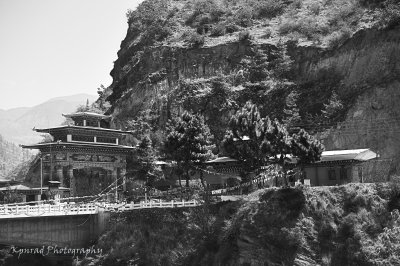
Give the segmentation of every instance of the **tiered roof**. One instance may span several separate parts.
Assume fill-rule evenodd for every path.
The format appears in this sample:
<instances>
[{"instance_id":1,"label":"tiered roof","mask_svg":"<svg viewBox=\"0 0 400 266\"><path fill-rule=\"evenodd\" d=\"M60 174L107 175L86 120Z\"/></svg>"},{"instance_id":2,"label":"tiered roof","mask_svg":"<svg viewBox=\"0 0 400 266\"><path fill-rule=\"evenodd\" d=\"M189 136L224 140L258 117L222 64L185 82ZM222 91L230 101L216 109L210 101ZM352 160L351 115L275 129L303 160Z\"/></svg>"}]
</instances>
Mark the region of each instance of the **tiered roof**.
<instances>
[{"instance_id":1,"label":"tiered roof","mask_svg":"<svg viewBox=\"0 0 400 266\"><path fill-rule=\"evenodd\" d=\"M110 150L121 152L133 149L133 147L121 145L119 143L122 135L125 135L129 133L120 130L102 127L100 122L104 120L109 120L111 116L90 112L78 112L70 114L63 114L64 117L70 118L74 121L75 125L66 125L49 128L33 129L37 132L48 133L54 137L54 141L45 143L40 143L32 145L22 145L22 148L39 149L44 151L50 149L54 151L57 150L70 149L68 150L77 149L93 149L106 151Z\"/></svg>"}]
</instances>

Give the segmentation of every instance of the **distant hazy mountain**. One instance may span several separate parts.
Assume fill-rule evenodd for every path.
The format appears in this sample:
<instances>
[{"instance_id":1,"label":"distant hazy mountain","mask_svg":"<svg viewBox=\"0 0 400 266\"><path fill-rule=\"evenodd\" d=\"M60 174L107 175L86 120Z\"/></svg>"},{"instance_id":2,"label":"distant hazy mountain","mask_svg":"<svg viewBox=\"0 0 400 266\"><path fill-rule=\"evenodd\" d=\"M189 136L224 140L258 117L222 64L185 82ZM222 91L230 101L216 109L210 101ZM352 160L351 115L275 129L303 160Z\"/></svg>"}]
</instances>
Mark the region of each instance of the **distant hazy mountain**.
<instances>
[{"instance_id":1,"label":"distant hazy mountain","mask_svg":"<svg viewBox=\"0 0 400 266\"><path fill-rule=\"evenodd\" d=\"M74 112L78 106L86 104L87 99L91 103L97 99L98 96L86 94L78 94L76 95L53 98L41 104L31 107L24 107L5 110L0 109L0 133L6 140L11 141L17 144L31 144L39 141L43 138L39 134L33 131L32 128L41 128L52 127L60 125L65 119L62 114Z\"/></svg>"},{"instance_id":2,"label":"distant hazy mountain","mask_svg":"<svg viewBox=\"0 0 400 266\"><path fill-rule=\"evenodd\" d=\"M7 141L0 136L0 180L12 178L11 172L22 163L32 158L32 153L28 150L23 149L17 145L13 143Z\"/></svg>"}]
</instances>

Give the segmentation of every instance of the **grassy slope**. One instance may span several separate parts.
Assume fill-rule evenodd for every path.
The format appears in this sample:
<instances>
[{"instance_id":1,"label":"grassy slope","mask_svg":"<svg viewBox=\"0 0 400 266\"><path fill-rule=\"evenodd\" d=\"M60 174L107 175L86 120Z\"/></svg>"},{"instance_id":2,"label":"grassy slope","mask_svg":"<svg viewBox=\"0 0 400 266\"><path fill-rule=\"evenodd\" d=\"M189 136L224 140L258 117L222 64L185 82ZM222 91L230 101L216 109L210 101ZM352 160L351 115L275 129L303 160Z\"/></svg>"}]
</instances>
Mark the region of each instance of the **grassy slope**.
<instances>
[{"instance_id":1,"label":"grassy slope","mask_svg":"<svg viewBox=\"0 0 400 266\"><path fill-rule=\"evenodd\" d=\"M359 30L375 27L383 28L393 26L399 22L399 9L394 0L262 0L174 0L157 0L153 1L146 1L135 11L131 11L127 14L130 28L127 37L122 46L138 45L141 41L158 45L186 46L196 39L194 33L204 37L205 46L211 46L232 41L237 41L240 31L249 31L252 38L257 42L277 43L279 41L293 40L323 47L339 45L341 39L349 38L353 33ZM152 40L144 40L148 37L152 37Z\"/></svg>"},{"instance_id":2,"label":"grassy slope","mask_svg":"<svg viewBox=\"0 0 400 266\"><path fill-rule=\"evenodd\" d=\"M388 265L393 264L400 259L400 220L398 212L389 212L395 208L400 208L399 189L391 185L371 184L352 184L347 186L297 189L270 189L259 191L238 202L221 204L208 208L164 210L144 210L119 215L114 217L118 223L112 223L109 231L101 237L98 244L103 250L103 256L95 259L86 259L80 265L131 265L135 263L142 265L283 265L313 265L317 264L328 265L374 265L382 263Z\"/></svg>"},{"instance_id":3,"label":"grassy slope","mask_svg":"<svg viewBox=\"0 0 400 266\"><path fill-rule=\"evenodd\" d=\"M336 77L334 73L321 73L320 78L306 84L296 84L302 79L292 72L299 63L292 60L307 60L303 58L289 58L288 53L296 55L298 51L292 47L303 46L319 47L318 51L334 49L342 44L357 31L374 27L383 29L400 23L400 7L391 0L317 0L266 0L262 1L256 0L156 0L142 2L137 11L128 12L129 28L126 38L121 44L119 56L111 73L114 80L110 90L105 95L114 108L119 108L118 101L128 92L141 89L148 82L155 84L164 78L159 72L149 73L148 66L144 62L150 61L154 47L180 47L184 49L208 48L218 45L232 42L236 43L243 41L255 54L243 57L240 62L230 66L233 69L222 69L223 75L215 74L215 78L222 78L228 89L239 91L228 95L239 95L232 100L239 105L249 100L261 106L263 114L281 119L285 98L291 91L296 90L300 93L298 105L303 119L302 124L308 124L316 118L307 119L307 116L318 116L335 90L345 107L337 117L343 118L344 114L350 107L354 100L365 88L341 88L341 77ZM170 67L168 63L157 63L153 62L149 64L162 72ZM218 101L217 106L228 106L235 110L235 104ZM208 88L211 79L205 81L201 79L188 82L201 83ZM172 62L177 59L174 54L164 54ZM225 128L212 131L217 136ZM209 95L200 91L208 102ZM239 69L243 70L242 78L237 74ZM216 125L224 125L223 121L217 121ZM174 97L169 105L174 106ZM200 57L192 60L201 62ZM137 103L135 111L141 108ZM186 86L177 86L182 88L186 90ZM160 95L168 98L170 95ZM173 91L177 88L168 88Z\"/></svg>"}]
</instances>

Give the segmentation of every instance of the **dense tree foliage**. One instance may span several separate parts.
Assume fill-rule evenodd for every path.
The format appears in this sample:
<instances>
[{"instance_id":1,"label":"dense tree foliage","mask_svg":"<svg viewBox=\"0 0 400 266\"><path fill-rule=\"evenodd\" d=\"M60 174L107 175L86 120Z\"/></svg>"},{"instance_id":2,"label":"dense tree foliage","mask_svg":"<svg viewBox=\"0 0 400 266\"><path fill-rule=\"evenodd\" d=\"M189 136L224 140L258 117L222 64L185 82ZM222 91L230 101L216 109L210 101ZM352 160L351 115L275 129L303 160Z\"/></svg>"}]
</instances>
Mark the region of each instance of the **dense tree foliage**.
<instances>
[{"instance_id":1,"label":"dense tree foliage","mask_svg":"<svg viewBox=\"0 0 400 266\"><path fill-rule=\"evenodd\" d=\"M146 181L146 185L151 185L155 180L157 176L155 174L155 159L156 161L155 153L151 141L149 137L145 136L137 147L137 149L134 155L134 173L135 171L134 177L139 180Z\"/></svg>"},{"instance_id":2,"label":"dense tree foliage","mask_svg":"<svg viewBox=\"0 0 400 266\"><path fill-rule=\"evenodd\" d=\"M285 174L285 166L288 156L295 156L299 159L300 163L306 163L313 162L319 159L323 150L323 145L302 129L296 134L289 134L284 124L282 124L276 119L272 121L267 117L261 118L257 106L248 101L245 106L238 110L231 120L229 126L230 129L227 133L223 142L223 146L226 153L234 158L243 162L251 170L257 169L264 165L271 163L279 163L282 167ZM287 183L286 176L284 174L286 183Z\"/></svg>"},{"instance_id":3,"label":"dense tree foliage","mask_svg":"<svg viewBox=\"0 0 400 266\"><path fill-rule=\"evenodd\" d=\"M181 116L170 120L166 128L166 139L163 146L165 154L168 158L177 162L178 167L183 173L186 179L186 185L189 186L189 180L190 178L189 171L201 163L209 159L213 156L212 149L216 147L212 142L213 138L208 127L204 122L204 118L199 115L194 115L187 112L184 112Z\"/></svg>"}]
</instances>

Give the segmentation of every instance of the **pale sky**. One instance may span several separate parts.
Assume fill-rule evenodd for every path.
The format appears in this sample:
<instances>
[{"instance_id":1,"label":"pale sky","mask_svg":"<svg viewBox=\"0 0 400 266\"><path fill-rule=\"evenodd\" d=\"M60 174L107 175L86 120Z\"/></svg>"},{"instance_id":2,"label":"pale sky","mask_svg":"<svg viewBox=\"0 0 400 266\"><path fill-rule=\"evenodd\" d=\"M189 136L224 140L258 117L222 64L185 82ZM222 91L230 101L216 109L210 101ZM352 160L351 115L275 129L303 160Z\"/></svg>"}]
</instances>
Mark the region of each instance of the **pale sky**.
<instances>
[{"instance_id":1,"label":"pale sky","mask_svg":"<svg viewBox=\"0 0 400 266\"><path fill-rule=\"evenodd\" d=\"M117 52L128 28L126 14L127 9L135 9L142 0L0 0L0 109L34 106L54 97L83 93L96 95L99 85L109 86L113 80L109 74L117 57Z\"/></svg>"}]
</instances>

